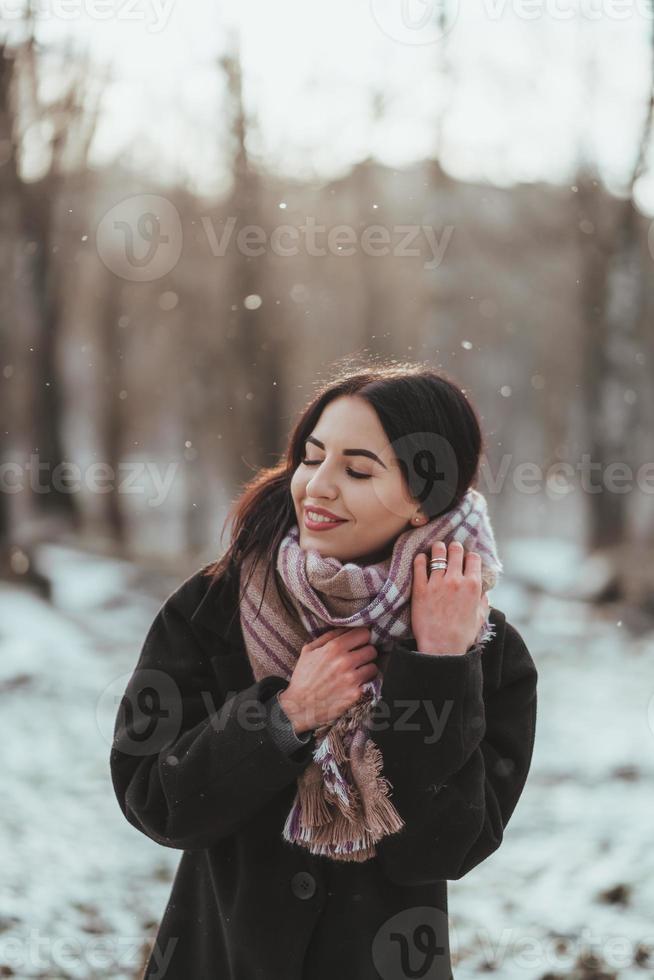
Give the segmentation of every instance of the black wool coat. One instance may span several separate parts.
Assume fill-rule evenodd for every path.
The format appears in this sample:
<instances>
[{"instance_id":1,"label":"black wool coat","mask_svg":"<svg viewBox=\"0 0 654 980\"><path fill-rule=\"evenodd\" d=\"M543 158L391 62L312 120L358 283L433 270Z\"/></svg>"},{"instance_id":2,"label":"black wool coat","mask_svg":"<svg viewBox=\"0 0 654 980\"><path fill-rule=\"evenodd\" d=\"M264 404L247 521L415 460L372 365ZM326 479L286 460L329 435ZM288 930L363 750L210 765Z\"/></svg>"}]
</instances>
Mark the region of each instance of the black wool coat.
<instances>
[{"instance_id":1,"label":"black wool coat","mask_svg":"<svg viewBox=\"0 0 654 980\"><path fill-rule=\"evenodd\" d=\"M285 750L272 735L267 704L289 681L270 674L256 683L246 654L238 614L237 574L213 582L199 569L170 595L155 616L118 710L109 761L117 801L127 821L158 844L183 851L143 978L150 980L405 980L409 977L450 980L452 972L448 935L447 881L461 879L498 848L529 772L535 735L537 670L522 638L498 608L489 609L497 634L482 650L458 655L429 655L414 651L411 637L393 647L383 678L382 703L386 711L377 715L370 734L381 750L392 799L406 826L377 843L377 856L364 862L335 862L282 839L282 829L295 795L296 780L310 762L315 738L299 749Z\"/></svg>"}]
</instances>

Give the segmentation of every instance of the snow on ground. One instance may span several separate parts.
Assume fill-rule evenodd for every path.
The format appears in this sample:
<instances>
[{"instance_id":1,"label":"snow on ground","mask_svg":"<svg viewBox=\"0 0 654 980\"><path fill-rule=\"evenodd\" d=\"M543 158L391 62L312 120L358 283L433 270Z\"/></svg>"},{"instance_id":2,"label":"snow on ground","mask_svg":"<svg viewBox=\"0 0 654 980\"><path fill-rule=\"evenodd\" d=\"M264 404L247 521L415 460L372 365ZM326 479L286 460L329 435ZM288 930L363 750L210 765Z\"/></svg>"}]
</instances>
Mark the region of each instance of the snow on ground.
<instances>
[{"instance_id":1,"label":"snow on ground","mask_svg":"<svg viewBox=\"0 0 654 980\"><path fill-rule=\"evenodd\" d=\"M629 636L619 615L580 603L532 595L527 610L505 600L501 586L494 590L492 604L504 610L525 640L539 669L537 735L530 775L499 849L461 881L450 883L450 914L460 963L455 972L457 980L469 980L493 966L502 980L551 976L630 979L654 976L654 862L650 845L651 807L654 773L654 635Z\"/></svg>"},{"instance_id":2,"label":"snow on ground","mask_svg":"<svg viewBox=\"0 0 654 980\"><path fill-rule=\"evenodd\" d=\"M137 975L141 951L165 905L180 852L158 846L129 825L120 812L110 780L109 755L117 704L137 659L146 630L166 593L150 597L129 590L129 565L53 551L54 606L22 589L0 587L0 694L4 732L2 763L5 787L0 852L2 887L0 894L0 975L49 978L131 978ZM11 967L15 973L2 973L2 967Z\"/></svg>"},{"instance_id":3,"label":"snow on ground","mask_svg":"<svg viewBox=\"0 0 654 980\"><path fill-rule=\"evenodd\" d=\"M167 900L180 852L157 845L129 825L120 812L111 784L108 761L116 708L157 608L178 582L161 577L148 592L132 565L52 546L42 552L40 567L55 580L52 604L16 587L0 586L0 699L4 729L2 764L5 787L0 850L0 976L135 980ZM505 980L555 978L640 980L654 975L654 862L650 849L651 803L654 778L654 634L629 635L626 613L544 595L505 577L491 595L491 604L503 610L525 639L539 670L537 738L530 776L499 850L463 879L450 883L451 943L456 980L493 974Z\"/></svg>"}]
</instances>

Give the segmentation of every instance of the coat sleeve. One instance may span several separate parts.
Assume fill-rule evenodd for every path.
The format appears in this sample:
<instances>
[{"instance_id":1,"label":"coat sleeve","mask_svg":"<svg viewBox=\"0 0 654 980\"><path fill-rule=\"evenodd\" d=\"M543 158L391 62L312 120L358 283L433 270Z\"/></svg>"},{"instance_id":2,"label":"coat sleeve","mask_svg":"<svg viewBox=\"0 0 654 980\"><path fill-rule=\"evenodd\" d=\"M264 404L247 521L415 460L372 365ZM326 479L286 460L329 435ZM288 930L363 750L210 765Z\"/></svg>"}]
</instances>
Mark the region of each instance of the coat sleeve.
<instances>
[{"instance_id":1,"label":"coat sleeve","mask_svg":"<svg viewBox=\"0 0 654 980\"><path fill-rule=\"evenodd\" d=\"M384 762L383 772L392 785L391 798L406 826L377 843L377 856L386 875L397 884L408 885L460 879L501 845L505 828L520 797L530 767L535 736L537 669L519 632L503 618L502 636L488 642L486 649L471 649L462 655L427 655L396 645L384 675L381 698L387 713L380 712L370 735L381 750ZM482 666L482 657L490 657L486 691Z\"/></svg>"},{"instance_id":2,"label":"coat sleeve","mask_svg":"<svg viewBox=\"0 0 654 980\"><path fill-rule=\"evenodd\" d=\"M295 780L310 762L315 741L312 737L296 751L281 743L273 726L277 715L268 701L289 682L275 675L267 676L225 700L203 644L199 641L175 593L163 604L150 628L117 712L110 758L110 769L115 794L125 818L137 829L161 845L186 850L206 848L237 831L287 784Z\"/></svg>"},{"instance_id":3,"label":"coat sleeve","mask_svg":"<svg viewBox=\"0 0 654 980\"><path fill-rule=\"evenodd\" d=\"M313 729L301 734L296 733L291 721L286 714L278 698L278 691L266 702L269 709L269 716L266 723L270 726L275 742L288 754L296 751L309 742L313 734Z\"/></svg>"}]
</instances>

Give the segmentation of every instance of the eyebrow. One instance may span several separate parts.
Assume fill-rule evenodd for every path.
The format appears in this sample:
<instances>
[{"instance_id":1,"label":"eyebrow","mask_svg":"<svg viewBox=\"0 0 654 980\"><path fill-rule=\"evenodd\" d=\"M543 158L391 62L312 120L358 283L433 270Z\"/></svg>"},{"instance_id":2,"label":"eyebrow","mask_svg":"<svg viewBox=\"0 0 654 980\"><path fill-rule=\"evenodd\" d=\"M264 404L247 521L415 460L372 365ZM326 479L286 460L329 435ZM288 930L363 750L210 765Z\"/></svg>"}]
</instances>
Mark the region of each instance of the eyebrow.
<instances>
[{"instance_id":1,"label":"eyebrow","mask_svg":"<svg viewBox=\"0 0 654 980\"><path fill-rule=\"evenodd\" d=\"M370 458L377 462L386 469L387 468L380 458L374 452L361 448L353 448L349 449L345 449L342 454L346 456L365 456ZM312 436L306 438L305 442L311 442L323 450L325 449L324 443Z\"/></svg>"}]
</instances>

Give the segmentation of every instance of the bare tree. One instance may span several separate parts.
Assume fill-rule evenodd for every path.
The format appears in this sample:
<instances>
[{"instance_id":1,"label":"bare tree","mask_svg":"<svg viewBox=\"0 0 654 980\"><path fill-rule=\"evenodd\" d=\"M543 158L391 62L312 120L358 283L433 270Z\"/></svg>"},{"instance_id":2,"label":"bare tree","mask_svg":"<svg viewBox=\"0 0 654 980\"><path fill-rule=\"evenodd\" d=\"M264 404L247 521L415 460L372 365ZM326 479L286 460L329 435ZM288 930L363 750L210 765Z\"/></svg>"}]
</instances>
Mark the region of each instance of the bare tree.
<instances>
[{"instance_id":1,"label":"bare tree","mask_svg":"<svg viewBox=\"0 0 654 980\"><path fill-rule=\"evenodd\" d=\"M52 61L38 45L28 15L28 37L13 50L11 84L3 101L12 118L15 165L12 170L20 228L16 243L18 249L23 241L29 242L29 277L37 323L37 332L33 356L34 396L30 422L30 442L40 464L48 468L48 492L37 496L35 505L43 514L59 514L77 526L78 519L74 496L68 490L66 469L61 469L61 482L52 479L52 474L65 460L62 438L63 390L57 363L58 340L62 321L67 269L62 258L63 235L61 213L71 175L84 174L87 169L87 158L98 115L99 95L91 99L89 78L90 56L80 57L67 45L61 52L51 51ZM40 151L45 171L41 179L29 182L23 176L26 139L29 130L43 134ZM56 80L61 94L47 101L42 91L57 89Z\"/></svg>"},{"instance_id":2,"label":"bare tree","mask_svg":"<svg viewBox=\"0 0 654 980\"><path fill-rule=\"evenodd\" d=\"M108 463L111 473L118 474L123 450L123 415L120 392L123 387L123 355L122 346L125 333L119 329L122 290L112 273L107 273L104 277L105 289L99 304L99 338L100 346L99 358L102 369L100 395L101 406L100 415L100 442L103 452L103 459ZM112 541L123 548L127 543L127 530L118 487L112 484L111 491L104 496L105 508L104 518Z\"/></svg>"},{"instance_id":3,"label":"bare tree","mask_svg":"<svg viewBox=\"0 0 654 980\"><path fill-rule=\"evenodd\" d=\"M388 322L388 305L385 299L385 278L380 273L380 257L374 254L366 254L361 248L359 265L360 269L359 286L362 292L362 317L361 340L365 343L369 343L372 337L376 348L380 353L391 353L393 342ZM375 223L373 205L377 203L382 192L377 181L377 168L373 157L369 156L354 169L352 177L355 182L359 217L359 239L370 224ZM384 118L386 103L382 91L374 89L371 99L371 128L374 130Z\"/></svg>"},{"instance_id":4,"label":"bare tree","mask_svg":"<svg viewBox=\"0 0 654 980\"><path fill-rule=\"evenodd\" d=\"M243 254L235 247L230 257L226 315L228 350L227 363L230 373L223 372L223 377L231 379L226 391L233 407L236 458L241 460L236 476L250 478L253 466L270 465L272 456L279 448L282 436L280 416L273 398L280 386L274 387L272 382L279 379L282 366L280 341L274 334L274 308L259 309L257 297L262 285L265 256L258 258ZM226 79L232 147L231 188L226 210L230 218L235 221L234 236L246 225L264 226L262 183L260 176L250 157L248 142L254 131L254 126L245 109L242 74L238 43L234 42L230 51L220 58L220 66Z\"/></svg>"},{"instance_id":5,"label":"bare tree","mask_svg":"<svg viewBox=\"0 0 654 980\"><path fill-rule=\"evenodd\" d=\"M3 149L3 160L0 169L0 260L5 286L0 293L0 347L3 352L3 373L0 379L0 462L7 462L15 435L13 428L17 419L9 393L16 367L8 363L11 347L11 328L18 302L18 293L23 281L22 276L16 274L15 261L15 250L20 239L20 216L17 206L18 179L14 136L12 93L15 66L13 53L4 43L0 48L0 145ZM5 568L9 563L10 531L10 518L9 497L3 485L0 494L0 563Z\"/></svg>"},{"instance_id":6,"label":"bare tree","mask_svg":"<svg viewBox=\"0 0 654 980\"><path fill-rule=\"evenodd\" d=\"M607 196L597 169L584 159L578 175L577 188L581 265L581 294L584 329L583 390L588 449L592 463L599 463L601 475L609 462L620 461L636 467L639 446L638 406L635 393L647 382L640 369L637 354L643 343L641 332L645 329L646 273L641 235L642 219L634 201L634 187L644 169L652 135L654 108L654 34L651 47L653 61L647 102L633 164L628 175L623 194L610 209L606 209ZM619 546L626 538L629 495L608 491L596 476L592 479L600 491L589 494L589 549Z\"/></svg>"}]
</instances>

